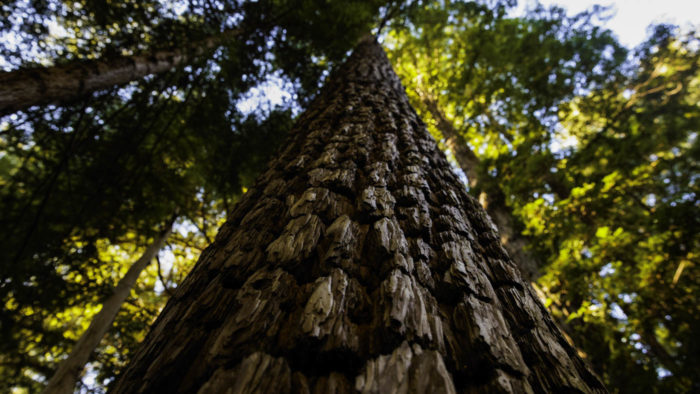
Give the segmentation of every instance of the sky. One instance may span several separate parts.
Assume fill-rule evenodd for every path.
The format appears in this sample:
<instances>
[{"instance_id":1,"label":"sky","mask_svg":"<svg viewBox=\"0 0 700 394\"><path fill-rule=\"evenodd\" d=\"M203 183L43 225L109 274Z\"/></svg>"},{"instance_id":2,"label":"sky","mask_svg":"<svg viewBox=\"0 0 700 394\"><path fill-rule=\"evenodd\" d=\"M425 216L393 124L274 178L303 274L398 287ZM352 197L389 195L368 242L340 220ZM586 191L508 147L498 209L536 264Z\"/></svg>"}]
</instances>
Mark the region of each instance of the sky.
<instances>
[{"instance_id":1,"label":"sky","mask_svg":"<svg viewBox=\"0 0 700 394\"><path fill-rule=\"evenodd\" d=\"M613 17L603 25L615 33L621 43L629 47L635 46L641 43L646 36L646 29L649 24L656 22L668 22L679 25L683 28L692 25L700 28L700 0L619 0L615 1L607 0L539 0L543 5L558 5L568 10L570 15L586 10L597 4L605 6L612 6ZM518 8L521 13L527 5L534 3L530 0L520 0Z\"/></svg>"}]
</instances>

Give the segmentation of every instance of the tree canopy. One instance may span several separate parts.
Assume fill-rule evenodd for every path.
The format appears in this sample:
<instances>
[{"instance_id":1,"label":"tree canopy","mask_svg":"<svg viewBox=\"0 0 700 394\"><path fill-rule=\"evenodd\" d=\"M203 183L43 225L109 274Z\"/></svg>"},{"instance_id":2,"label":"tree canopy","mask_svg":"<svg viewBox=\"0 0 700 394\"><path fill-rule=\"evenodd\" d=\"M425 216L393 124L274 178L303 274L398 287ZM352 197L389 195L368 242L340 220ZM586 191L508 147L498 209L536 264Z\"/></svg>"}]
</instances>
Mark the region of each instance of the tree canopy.
<instances>
[{"instance_id":1,"label":"tree canopy","mask_svg":"<svg viewBox=\"0 0 700 394\"><path fill-rule=\"evenodd\" d=\"M598 23L605 11L600 8L569 16L562 9L538 7L523 15L512 15L513 1L332 1L328 0L200 1L14 1L0 6L0 81L24 73L31 76L56 65L88 70L97 62L179 52L185 60L164 71L13 112L0 118L0 256L2 311L0 315L0 390L41 390L126 270L174 214L176 227L157 260L142 276L91 360L80 384L87 391L101 391L109 387L178 283L182 280L237 201L279 147L301 108L307 107L330 70L343 59L361 35L377 32L415 107L433 135L461 166L456 147L447 143L446 134L456 132L459 145L476 158L467 175L469 192L501 204L540 265L534 282L544 302L583 355L613 392L686 392L699 389L693 373L700 363L699 278L698 130L700 126L700 35L668 25L654 26L639 48L625 48ZM274 103L264 95L280 85L289 99Z\"/></svg>"}]
</instances>

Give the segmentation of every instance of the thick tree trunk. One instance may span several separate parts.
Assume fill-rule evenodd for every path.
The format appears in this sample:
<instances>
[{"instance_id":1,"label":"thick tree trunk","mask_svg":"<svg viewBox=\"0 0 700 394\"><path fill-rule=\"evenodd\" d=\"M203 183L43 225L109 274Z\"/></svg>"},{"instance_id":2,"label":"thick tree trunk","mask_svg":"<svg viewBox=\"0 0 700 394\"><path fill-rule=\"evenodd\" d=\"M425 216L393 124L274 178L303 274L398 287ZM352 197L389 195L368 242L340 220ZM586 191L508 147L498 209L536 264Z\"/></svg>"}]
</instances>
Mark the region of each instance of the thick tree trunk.
<instances>
[{"instance_id":1,"label":"thick tree trunk","mask_svg":"<svg viewBox=\"0 0 700 394\"><path fill-rule=\"evenodd\" d=\"M480 197L480 201L498 228L502 243L512 259L516 263L527 280L534 281L539 277L539 269L542 265L538 258L526 249L529 243L528 239L515 230L515 221L510 210L506 205L502 193L496 193L483 191ZM437 102L426 94L420 94L423 104L437 122L438 128L444 137L446 146L452 151L459 166L467 176L470 187L476 187L479 183L479 174L477 170L480 163L479 159L472 151L449 120L444 115L438 106Z\"/></svg>"},{"instance_id":2,"label":"thick tree trunk","mask_svg":"<svg viewBox=\"0 0 700 394\"><path fill-rule=\"evenodd\" d=\"M79 61L60 66L4 72L0 72L0 116L37 105L65 103L100 89L121 85L149 75L164 72L186 63L210 50L219 46L224 39L234 37L239 34L239 30L232 30L203 40L183 49L161 50L146 55L124 56L104 60L86 61Z\"/></svg>"},{"instance_id":3,"label":"thick tree trunk","mask_svg":"<svg viewBox=\"0 0 700 394\"><path fill-rule=\"evenodd\" d=\"M173 219L159 235L146 249L139 259L133 263L125 275L119 282L111 296L105 300L100 311L92 320L88 328L81 336L68 357L62 361L55 373L50 380L44 392L46 394L68 394L73 393L78 379L85 365L101 340L107 332L123 303L126 299L142 271L146 268L163 246L171 232Z\"/></svg>"},{"instance_id":4,"label":"thick tree trunk","mask_svg":"<svg viewBox=\"0 0 700 394\"><path fill-rule=\"evenodd\" d=\"M137 354L116 384L114 393L303 392L432 393L479 392L605 392L604 387L565 341L508 256L483 209L467 193L412 108L380 45L365 39L342 68L336 72L309 110L299 120L285 149L243 199L159 317Z\"/></svg>"}]
</instances>

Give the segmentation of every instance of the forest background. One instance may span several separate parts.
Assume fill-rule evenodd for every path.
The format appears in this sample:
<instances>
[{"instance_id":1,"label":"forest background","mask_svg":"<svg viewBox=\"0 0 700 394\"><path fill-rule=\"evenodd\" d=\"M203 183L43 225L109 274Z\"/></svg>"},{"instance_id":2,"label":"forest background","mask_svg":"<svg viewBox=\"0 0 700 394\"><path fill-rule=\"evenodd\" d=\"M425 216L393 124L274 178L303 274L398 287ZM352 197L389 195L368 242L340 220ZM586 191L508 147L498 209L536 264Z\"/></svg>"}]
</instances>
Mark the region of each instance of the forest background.
<instances>
[{"instance_id":1,"label":"forest background","mask_svg":"<svg viewBox=\"0 0 700 394\"><path fill-rule=\"evenodd\" d=\"M50 91L41 79L50 66L77 67L77 89L64 89L54 98L17 107L18 100L3 101L0 110L0 293L3 304L0 320L0 391L40 391L129 268L174 220L173 230L153 263L144 270L89 362L76 390L100 393L112 383L167 300L242 195L280 145L298 113L309 104L331 69L342 61L358 37L372 29L379 36L418 113L453 162L470 192L481 200L499 226L505 243L525 263L521 266L560 325L613 392L686 392L698 389L699 342L698 177L700 109L700 37L691 29L665 24L649 27L647 39L635 48L626 48L600 24L610 12L599 7L571 16L558 7L536 7L514 17L514 1L258 1L74 1L12 1L0 8L0 56L5 73L0 74L0 85L19 80L43 93ZM81 81L99 61L112 68L137 55L152 60L158 54L172 63L159 72L90 89ZM287 100L267 104L261 94L271 81L282 86Z\"/></svg>"}]
</instances>

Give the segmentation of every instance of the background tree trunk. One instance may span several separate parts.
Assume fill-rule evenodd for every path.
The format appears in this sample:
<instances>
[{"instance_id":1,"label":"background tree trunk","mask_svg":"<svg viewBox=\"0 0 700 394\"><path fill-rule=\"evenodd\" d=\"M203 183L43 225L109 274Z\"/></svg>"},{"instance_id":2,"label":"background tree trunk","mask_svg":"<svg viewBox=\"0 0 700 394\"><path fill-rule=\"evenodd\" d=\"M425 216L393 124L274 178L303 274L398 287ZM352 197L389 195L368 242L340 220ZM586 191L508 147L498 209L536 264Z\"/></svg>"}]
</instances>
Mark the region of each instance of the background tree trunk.
<instances>
[{"instance_id":1,"label":"background tree trunk","mask_svg":"<svg viewBox=\"0 0 700 394\"><path fill-rule=\"evenodd\" d=\"M125 300L134 286L140 274L149 264L162 248L171 232L175 218L173 218L158 236L146 249L138 260L134 262L115 288L111 296L105 300L99 312L93 318L88 329L84 332L76 343L69 356L60 363L59 367L49 381L43 394L66 394L73 393L79 377L90 357L110 327Z\"/></svg>"},{"instance_id":2,"label":"background tree trunk","mask_svg":"<svg viewBox=\"0 0 700 394\"><path fill-rule=\"evenodd\" d=\"M284 150L243 198L228 221L161 314L133 360L116 384L114 392L247 392L443 392L605 392L604 387L569 346L505 252L490 220L478 203L470 197L412 108L381 47L372 40L363 40L343 67L335 73L309 110L301 116Z\"/></svg>"},{"instance_id":3,"label":"background tree trunk","mask_svg":"<svg viewBox=\"0 0 700 394\"><path fill-rule=\"evenodd\" d=\"M170 70L177 66L190 62L193 58L219 46L223 40L239 35L239 30L234 29L195 43L183 49L161 50L148 54L118 57L91 61L78 61L63 65L43 68L25 69L7 72L0 72L0 116L37 105L65 103L95 91L128 83L146 76Z\"/></svg>"}]
</instances>

